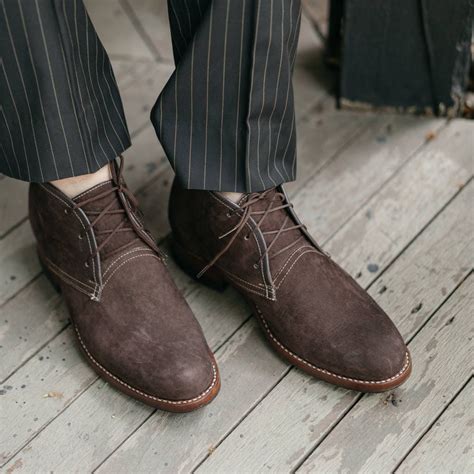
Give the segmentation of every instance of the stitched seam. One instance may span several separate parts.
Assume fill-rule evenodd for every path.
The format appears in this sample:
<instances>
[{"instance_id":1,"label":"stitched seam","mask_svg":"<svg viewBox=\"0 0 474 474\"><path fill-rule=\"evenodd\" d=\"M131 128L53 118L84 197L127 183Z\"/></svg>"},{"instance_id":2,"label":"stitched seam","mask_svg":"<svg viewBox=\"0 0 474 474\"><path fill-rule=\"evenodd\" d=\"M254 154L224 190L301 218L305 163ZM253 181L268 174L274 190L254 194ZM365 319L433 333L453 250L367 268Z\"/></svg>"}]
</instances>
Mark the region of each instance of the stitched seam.
<instances>
[{"instance_id":1,"label":"stitched seam","mask_svg":"<svg viewBox=\"0 0 474 474\"><path fill-rule=\"evenodd\" d=\"M300 254L294 261L287 271L283 276L280 282L276 288L279 289L283 282L295 265L299 260L302 256L308 253L318 253L316 250L312 249L311 249Z\"/></svg>"},{"instance_id":2,"label":"stitched seam","mask_svg":"<svg viewBox=\"0 0 474 474\"><path fill-rule=\"evenodd\" d=\"M251 288L240 282L236 281L233 280L232 277L229 277L229 278L234 284L251 292L260 296L267 296L266 292L262 289L259 291L255 289Z\"/></svg>"},{"instance_id":3,"label":"stitched seam","mask_svg":"<svg viewBox=\"0 0 474 474\"><path fill-rule=\"evenodd\" d=\"M61 281L68 285L69 285L74 288L78 291L90 297L94 296L95 292L95 289L91 287L89 288L85 288L81 287L76 283L66 276L64 276L58 273L55 268L48 267L48 270L54 274L59 278L61 279Z\"/></svg>"},{"instance_id":4,"label":"stitched seam","mask_svg":"<svg viewBox=\"0 0 474 474\"><path fill-rule=\"evenodd\" d=\"M102 288L102 292L103 292L107 284L118 270L124 265L128 262L137 258L143 257L146 256L154 258L160 261L161 261L157 256L153 254L148 253L146 254L141 254L128 258L115 268L114 270L106 280L103 285Z\"/></svg>"},{"instance_id":5,"label":"stitched seam","mask_svg":"<svg viewBox=\"0 0 474 474\"><path fill-rule=\"evenodd\" d=\"M260 296L267 296L267 295L264 291L263 293L263 288L252 284L252 283L246 281L225 270L220 267L216 266L217 270L218 269L227 275L230 280L237 285ZM250 285L252 285L256 288L262 292L258 293L249 288L240 282L238 281L234 281L234 278L246 283ZM202 258L193 252L188 250L183 250L187 253L195 258L200 259L198 260L203 260Z\"/></svg>"},{"instance_id":6,"label":"stitched seam","mask_svg":"<svg viewBox=\"0 0 474 474\"><path fill-rule=\"evenodd\" d=\"M110 372L97 361L94 358L90 353L84 343L78 329L74 324L74 328L78 337L80 343L82 347L91 361L98 367L106 373L116 381L122 385L144 397L152 399L164 403L176 405L187 404L197 401L207 395L212 389L215 385L217 381L217 372L215 364L212 361L213 379L210 386L203 392L194 398L190 399L175 401L164 399L150 395L139 390L135 388L124 382Z\"/></svg>"},{"instance_id":7,"label":"stitched seam","mask_svg":"<svg viewBox=\"0 0 474 474\"><path fill-rule=\"evenodd\" d=\"M64 204L67 208L72 209L72 211L75 216L79 221L85 232L87 239L89 247L90 252L92 255L92 247L89 236L88 232L81 219L76 212L76 210L71 207L66 201L52 192L45 186L42 184L39 185L52 196ZM95 287L93 291L93 296L97 296L97 289L99 285L97 281L97 277L96 273L95 262L93 258L92 260L93 272Z\"/></svg>"},{"instance_id":8,"label":"stitched seam","mask_svg":"<svg viewBox=\"0 0 474 474\"><path fill-rule=\"evenodd\" d=\"M111 180L108 180L106 181L94 186L93 187L74 197L73 200L77 200L77 199L82 197L95 190L107 184L111 183Z\"/></svg>"},{"instance_id":9,"label":"stitched seam","mask_svg":"<svg viewBox=\"0 0 474 474\"><path fill-rule=\"evenodd\" d=\"M368 384L372 384L374 385L389 382L398 378L409 368L410 364L410 358L408 352L406 352L405 357L405 361L404 365L400 371L392 377L382 380L371 381L351 378L339 375L325 369L320 368L308 362L295 354L278 341L270 330L260 310L256 307L258 315L263 324L265 329L267 333L274 342L284 351L302 363L320 372L340 379L359 383Z\"/></svg>"},{"instance_id":10,"label":"stitched seam","mask_svg":"<svg viewBox=\"0 0 474 474\"><path fill-rule=\"evenodd\" d=\"M262 253L260 245L251 225L247 222L246 225L252 232L251 232L254 239L257 245L260 258L262 255ZM269 298L268 292L268 288L269 288L266 281L263 270L263 264L259 264L260 270L266 293L265 296ZM210 195L215 199L222 204L227 208L233 211L236 210L230 206L218 196L215 194L211 192ZM272 288L271 285L270 288Z\"/></svg>"},{"instance_id":11,"label":"stitched seam","mask_svg":"<svg viewBox=\"0 0 474 474\"><path fill-rule=\"evenodd\" d=\"M298 252L303 249L308 248L313 249L312 247L307 245L304 245L298 248L294 251L292 253L288 258L282 267L279 269L274 278L274 282L276 283L276 281L278 278L278 277L290 262L293 256Z\"/></svg>"},{"instance_id":12,"label":"stitched seam","mask_svg":"<svg viewBox=\"0 0 474 474\"><path fill-rule=\"evenodd\" d=\"M94 292L95 288L79 280L78 280L61 269L56 265L48 258L44 256L42 256L43 259L47 261L50 270L54 272L56 275L60 277L60 278L64 276L80 285L87 287L85 288Z\"/></svg>"},{"instance_id":13,"label":"stitched seam","mask_svg":"<svg viewBox=\"0 0 474 474\"><path fill-rule=\"evenodd\" d=\"M104 272L103 274L103 278L109 272L113 265L123 258L130 254L134 253L138 251L145 250L150 250L148 251L152 252L152 250L146 247L139 247L118 256L112 263L111 261L111 263Z\"/></svg>"},{"instance_id":14,"label":"stitched seam","mask_svg":"<svg viewBox=\"0 0 474 474\"><path fill-rule=\"evenodd\" d=\"M221 271L225 273L230 277L228 278L233 278L245 283L260 290L262 289L262 287L254 284L244 279L243 279L232 273L227 271L220 267L216 267ZM267 285L264 285L264 287L267 287Z\"/></svg>"},{"instance_id":15,"label":"stitched seam","mask_svg":"<svg viewBox=\"0 0 474 474\"><path fill-rule=\"evenodd\" d=\"M247 291L257 295L260 296L266 297L268 299L272 301L275 301L275 298L273 298L269 297L266 293L263 292L259 293L258 292L254 290L244 286L236 282L234 282L236 285L242 288Z\"/></svg>"}]
</instances>

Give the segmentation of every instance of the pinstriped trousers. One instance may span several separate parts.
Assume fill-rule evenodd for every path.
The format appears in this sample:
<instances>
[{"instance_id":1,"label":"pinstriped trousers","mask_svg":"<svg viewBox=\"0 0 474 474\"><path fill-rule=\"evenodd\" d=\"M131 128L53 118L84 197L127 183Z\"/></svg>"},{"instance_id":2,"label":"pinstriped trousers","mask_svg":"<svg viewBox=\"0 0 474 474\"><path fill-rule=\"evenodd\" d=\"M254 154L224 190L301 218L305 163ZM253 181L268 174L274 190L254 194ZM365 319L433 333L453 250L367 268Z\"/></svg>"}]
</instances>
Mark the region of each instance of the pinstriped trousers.
<instances>
[{"instance_id":1,"label":"pinstriped trousers","mask_svg":"<svg viewBox=\"0 0 474 474\"><path fill-rule=\"evenodd\" d=\"M176 69L154 103L151 119L159 139L180 182L186 188L224 191L257 192L294 179L296 171L296 139L292 79L301 15L300 0L167 0ZM98 37L81 0L0 0L0 173L23 180L42 182L94 172L131 145L119 92L108 56Z\"/></svg>"}]
</instances>

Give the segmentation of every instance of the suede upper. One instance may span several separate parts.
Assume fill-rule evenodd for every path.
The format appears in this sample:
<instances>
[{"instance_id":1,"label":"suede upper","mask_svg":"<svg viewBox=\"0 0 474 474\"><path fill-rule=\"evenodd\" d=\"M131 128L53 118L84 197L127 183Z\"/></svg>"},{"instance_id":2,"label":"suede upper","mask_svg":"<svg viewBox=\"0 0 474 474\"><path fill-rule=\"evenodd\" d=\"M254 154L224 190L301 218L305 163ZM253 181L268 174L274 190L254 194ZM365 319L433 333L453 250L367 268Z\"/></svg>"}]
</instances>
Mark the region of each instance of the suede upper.
<instances>
[{"instance_id":1,"label":"suede upper","mask_svg":"<svg viewBox=\"0 0 474 474\"><path fill-rule=\"evenodd\" d=\"M122 181L112 180L99 185L71 200L51 184L30 184L30 220L37 239L40 259L63 293L81 346L94 367L128 389L143 395L172 401L198 398L217 385L217 368L200 327L189 307L172 280L155 244L143 226L141 217L134 207Z\"/></svg>"},{"instance_id":2,"label":"suede upper","mask_svg":"<svg viewBox=\"0 0 474 474\"><path fill-rule=\"evenodd\" d=\"M245 195L237 205L214 192L183 190L176 181L171 192L169 209L171 226L178 251L178 260L184 260L195 272L199 266L204 267L203 280L208 276L225 280L238 289L255 309L269 338L284 352L308 365L354 381L381 383L396 377L408 369L409 356L404 342L392 321L367 293L316 244L296 216L283 190L278 188L254 195ZM245 215L247 205L247 221L241 230L233 231ZM231 238L236 239L225 249Z\"/></svg>"}]
</instances>

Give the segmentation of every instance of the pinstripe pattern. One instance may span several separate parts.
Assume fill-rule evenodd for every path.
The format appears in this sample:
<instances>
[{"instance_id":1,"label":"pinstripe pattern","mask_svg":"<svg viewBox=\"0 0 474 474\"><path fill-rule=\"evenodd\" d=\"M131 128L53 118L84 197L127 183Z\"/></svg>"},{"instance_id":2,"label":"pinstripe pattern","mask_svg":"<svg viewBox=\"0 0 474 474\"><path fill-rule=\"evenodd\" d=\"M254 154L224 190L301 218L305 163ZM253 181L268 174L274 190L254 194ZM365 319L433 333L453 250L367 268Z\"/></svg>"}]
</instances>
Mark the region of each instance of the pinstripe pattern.
<instances>
[{"instance_id":1,"label":"pinstripe pattern","mask_svg":"<svg viewBox=\"0 0 474 474\"><path fill-rule=\"evenodd\" d=\"M151 118L159 138L181 183L187 188L244 192L259 191L296 178L296 139L292 79L301 13L300 0L167 0L176 69L152 108ZM0 133L1 139L0 172L28 181L46 181L93 172L121 153L130 143L119 93L109 60L86 13L82 0L0 0Z\"/></svg>"},{"instance_id":2,"label":"pinstripe pattern","mask_svg":"<svg viewBox=\"0 0 474 474\"><path fill-rule=\"evenodd\" d=\"M19 179L41 182L93 172L118 155L131 145L120 98L107 55L96 34L81 0L0 0L0 135L2 147L0 158L0 172Z\"/></svg>"},{"instance_id":3,"label":"pinstripe pattern","mask_svg":"<svg viewBox=\"0 0 474 474\"><path fill-rule=\"evenodd\" d=\"M159 138L183 186L188 188L243 192L259 191L296 178L296 139L292 85L291 81L299 32L301 9L300 0L168 0L173 48L177 68L160 95L152 111L151 117Z\"/></svg>"}]
</instances>

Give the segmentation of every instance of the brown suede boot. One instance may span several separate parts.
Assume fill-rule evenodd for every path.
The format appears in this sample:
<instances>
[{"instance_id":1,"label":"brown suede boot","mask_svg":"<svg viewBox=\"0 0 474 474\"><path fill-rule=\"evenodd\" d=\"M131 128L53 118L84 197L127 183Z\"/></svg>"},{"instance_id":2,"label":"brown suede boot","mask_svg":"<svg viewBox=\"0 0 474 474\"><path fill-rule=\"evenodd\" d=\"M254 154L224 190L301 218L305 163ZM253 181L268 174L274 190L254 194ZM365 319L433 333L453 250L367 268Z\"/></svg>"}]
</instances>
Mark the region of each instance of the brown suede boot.
<instances>
[{"instance_id":1,"label":"brown suede boot","mask_svg":"<svg viewBox=\"0 0 474 474\"><path fill-rule=\"evenodd\" d=\"M229 283L241 293L254 310L268 340L275 350L291 363L322 380L351 389L367 392L377 392L391 389L406 381L411 371L411 361L406 345L391 320L366 292L324 252L310 236L296 216L288 199L281 187L258 193L246 194L237 205L215 192L183 190L175 179L171 194L169 212L173 235L173 250L178 261L187 271L217 288Z\"/></svg>"},{"instance_id":2,"label":"brown suede boot","mask_svg":"<svg viewBox=\"0 0 474 474\"><path fill-rule=\"evenodd\" d=\"M122 162L119 170L115 163L111 164L112 180L99 184L71 200L51 184L31 184L29 200L31 225L38 242L38 254L46 273L64 296L80 346L91 366L107 381L120 390L145 403L164 410L182 412L194 410L209 402L217 395L220 385L217 366L197 321L169 275L156 244L144 227L134 198L121 177Z\"/></svg>"}]
</instances>

